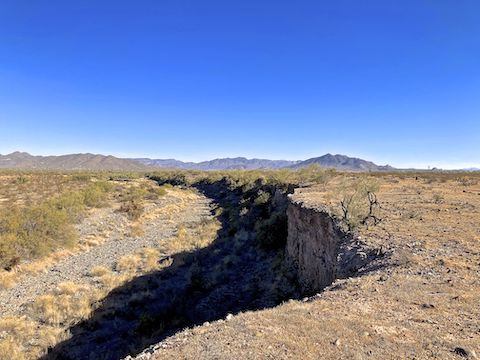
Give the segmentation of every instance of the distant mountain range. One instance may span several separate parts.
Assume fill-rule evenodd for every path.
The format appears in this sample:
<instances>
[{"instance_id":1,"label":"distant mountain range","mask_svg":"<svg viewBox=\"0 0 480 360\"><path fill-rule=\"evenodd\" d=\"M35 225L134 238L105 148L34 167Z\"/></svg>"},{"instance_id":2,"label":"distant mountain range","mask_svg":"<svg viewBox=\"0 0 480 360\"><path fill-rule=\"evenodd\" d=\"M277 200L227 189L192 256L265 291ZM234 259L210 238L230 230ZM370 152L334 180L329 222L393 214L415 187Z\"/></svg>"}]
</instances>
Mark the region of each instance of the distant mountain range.
<instances>
[{"instance_id":1,"label":"distant mountain range","mask_svg":"<svg viewBox=\"0 0 480 360\"><path fill-rule=\"evenodd\" d=\"M109 156L93 154L73 154L57 156L34 156L28 153L19 151L6 155L0 155L0 168L19 169L59 170L118 170L139 171L149 169L146 166L138 162L126 159L121 159L113 156Z\"/></svg>"},{"instance_id":2,"label":"distant mountain range","mask_svg":"<svg viewBox=\"0 0 480 360\"><path fill-rule=\"evenodd\" d=\"M468 171L480 171L480 168L470 167L472 168L467 168L461 170Z\"/></svg>"},{"instance_id":3,"label":"distant mountain range","mask_svg":"<svg viewBox=\"0 0 480 360\"><path fill-rule=\"evenodd\" d=\"M296 169L316 164L322 167L329 168L334 168L339 170L358 171L373 171L392 170L393 168L389 166L380 166L368 161L357 158L353 158L343 155L337 155L327 154L320 157L311 158L307 160L303 161L273 160L261 159L247 159L243 157L231 158L221 158L197 163L191 162L183 162L173 159L152 159L144 158L130 159L138 161L147 166L167 168L191 169L200 170L217 170L240 169L272 169L287 168Z\"/></svg>"},{"instance_id":4,"label":"distant mountain range","mask_svg":"<svg viewBox=\"0 0 480 360\"><path fill-rule=\"evenodd\" d=\"M247 159L243 157L238 157L234 158L222 158L195 163L196 162L184 162L173 159L152 159L144 158L130 159L133 160L138 161L145 165L149 166L167 168L173 168L195 170L218 170L241 169L275 169L289 167L300 163L300 161L274 160L260 159Z\"/></svg>"},{"instance_id":5,"label":"distant mountain range","mask_svg":"<svg viewBox=\"0 0 480 360\"><path fill-rule=\"evenodd\" d=\"M325 168L331 168L348 171L377 171L394 170L389 165L381 166L367 160L340 155L327 154L322 156L300 161L257 159L247 159L243 157L231 158L222 158L200 162L184 162L173 159L155 159L143 158L127 159L95 154L73 154L57 156L34 156L25 152L16 152L6 155L0 155L0 168L21 169L47 169L70 170L118 170L141 171L157 168L170 168L196 170L265 169L277 169L284 168L297 169L315 164Z\"/></svg>"},{"instance_id":6,"label":"distant mountain range","mask_svg":"<svg viewBox=\"0 0 480 360\"><path fill-rule=\"evenodd\" d=\"M247 159L243 157L218 159L196 163L192 162L184 162L172 159L130 159L138 161L147 166L182 169L197 170L215 170L246 169L250 170L257 169L279 169L284 168L297 169L315 164L325 168L352 171L372 171L393 170L392 166L379 166L370 161L350 157L343 155L337 155L328 154L302 161L255 159Z\"/></svg>"}]
</instances>

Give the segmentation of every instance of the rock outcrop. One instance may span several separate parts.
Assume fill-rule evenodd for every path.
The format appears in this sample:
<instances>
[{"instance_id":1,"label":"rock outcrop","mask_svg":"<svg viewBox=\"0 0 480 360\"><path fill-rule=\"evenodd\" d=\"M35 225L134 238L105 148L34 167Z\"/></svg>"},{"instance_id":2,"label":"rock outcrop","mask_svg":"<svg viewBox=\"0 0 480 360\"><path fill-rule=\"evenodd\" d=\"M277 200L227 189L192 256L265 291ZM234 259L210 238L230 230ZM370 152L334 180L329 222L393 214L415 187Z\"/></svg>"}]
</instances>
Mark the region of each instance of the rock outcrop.
<instances>
[{"instance_id":1,"label":"rock outcrop","mask_svg":"<svg viewBox=\"0 0 480 360\"><path fill-rule=\"evenodd\" d=\"M288 234L286 250L286 258L296 275L302 290L306 293L317 291L332 283L336 277L337 257L339 245L344 236L332 216L327 210L310 208L300 202L296 202L290 199L287 211L288 221Z\"/></svg>"}]
</instances>

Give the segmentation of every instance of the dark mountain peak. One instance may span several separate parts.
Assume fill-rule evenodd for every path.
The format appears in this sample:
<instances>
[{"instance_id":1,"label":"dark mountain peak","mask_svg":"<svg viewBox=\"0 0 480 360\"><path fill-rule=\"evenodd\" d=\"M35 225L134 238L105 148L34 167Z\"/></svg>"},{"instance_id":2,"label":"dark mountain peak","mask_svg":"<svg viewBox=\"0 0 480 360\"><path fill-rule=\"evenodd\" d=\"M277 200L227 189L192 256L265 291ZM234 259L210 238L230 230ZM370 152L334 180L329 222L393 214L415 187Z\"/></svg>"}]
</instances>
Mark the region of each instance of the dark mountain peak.
<instances>
[{"instance_id":1,"label":"dark mountain peak","mask_svg":"<svg viewBox=\"0 0 480 360\"><path fill-rule=\"evenodd\" d=\"M309 166L315 164L327 168L333 168L338 170L355 171L379 171L383 170L392 169L391 167L387 166L380 166L370 161L368 161L358 158L346 156L347 155L337 154L333 155L329 153L319 157L311 158L294 165L293 168L299 168Z\"/></svg>"}]
</instances>

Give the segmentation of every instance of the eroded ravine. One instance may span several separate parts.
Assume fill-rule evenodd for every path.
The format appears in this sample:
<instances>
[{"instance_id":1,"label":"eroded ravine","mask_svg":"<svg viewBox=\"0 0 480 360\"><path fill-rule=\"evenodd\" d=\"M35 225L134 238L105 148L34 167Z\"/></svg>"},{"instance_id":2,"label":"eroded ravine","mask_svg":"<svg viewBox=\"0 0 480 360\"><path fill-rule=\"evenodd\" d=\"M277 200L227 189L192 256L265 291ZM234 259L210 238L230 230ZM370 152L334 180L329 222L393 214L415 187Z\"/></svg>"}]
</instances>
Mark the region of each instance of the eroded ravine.
<instances>
[{"instance_id":1,"label":"eroded ravine","mask_svg":"<svg viewBox=\"0 0 480 360\"><path fill-rule=\"evenodd\" d=\"M74 324L67 330L71 335L51 350L45 359L90 359L100 353L102 359L117 359L140 353L150 345L154 347L180 330L222 319L231 314L274 307L286 300L301 297L319 291L338 277L347 276L371 259L359 243L340 231L333 217L327 212L304 208L288 199L287 194L291 189L258 183L246 189L233 187L228 182L220 181L216 183L204 183L197 186L205 195L198 195L172 219L159 218L146 226L143 244L134 239L126 239L125 253L132 253L131 241L138 247L154 245L147 242L164 237L170 241L176 225L190 222L190 228L202 227L213 219L210 202L214 201L216 218L223 224L213 235L208 246L190 248L170 254L168 265L161 269L136 276L111 291L85 320ZM97 246L94 257L98 259L104 250L111 256L118 256L118 249L112 239L113 253ZM88 269L71 264L77 274L88 274ZM310 259L312 253L317 259ZM355 264L349 267L344 264ZM67 271L65 267L59 271Z\"/></svg>"}]
</instances>

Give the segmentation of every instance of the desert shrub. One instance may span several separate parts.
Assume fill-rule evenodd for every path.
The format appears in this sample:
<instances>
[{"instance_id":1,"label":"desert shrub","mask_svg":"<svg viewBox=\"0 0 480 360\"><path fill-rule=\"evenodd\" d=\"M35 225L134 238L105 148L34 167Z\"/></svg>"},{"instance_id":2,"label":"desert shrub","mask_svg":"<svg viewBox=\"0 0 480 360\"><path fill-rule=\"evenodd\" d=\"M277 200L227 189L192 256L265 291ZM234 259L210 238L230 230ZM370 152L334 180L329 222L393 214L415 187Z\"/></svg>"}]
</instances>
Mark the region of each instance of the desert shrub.
<instances>
[{"instance_id":1,"label":"desert shrub","mask_svg":"<svg viewBox=\"0 0 480 360\"><path fill-rule=\"evenodd\" d=\"M19 176L15 179L14 183L19 185L24 184L28 182L28 178L22 175Z\"/></svg>"},{"instance_id":2,"label":"desert shrub","mask_svg":"<svg viewBox=\"0 0 480 360\"><path fill-rule=\"evenodd\" d=\"M434 203L438 204L442 203L445 199L445 198L442 194L438 193L434 193L432 198Z\"/></svg>"},{"instance_id":3,"label":"desert shrub","mask_svg":"<svg viewBox=\"0 0 480 360\"><path fill-rule=\"evenodd\" d=\"M144 174L140 172L131 172L125 171L123 172L110 172L109 171L108 176L105 177L109 180L114 181L132 181L132 180L140 178L144 176Z\"/></svg>"},{"instance_id":4,"label":"desert shrub","mask_svg":"<svg viewBox=\"0 0 480 360\"><path fill-rule=\"evenodd\" d=\"M272 214L268 219L262 220L257 221L255 228L256 232L257 239L260 246L267 249L274 249L283 248L286 243L288 231L287 224L287 216L285 211L277 211Z\"/></svg>"},{"instance_id":5,"label":"desert shrub","mask_svg":"<svg viewBox=\"0 0 480 360\"><path fill-rule=\"evenodd\" d=\"M112 189L112 185L109 183L104 181L100 181L91 185L85 189L83 193L84 199L84 204L89 207L100 207L105 206L108 196L108 192Z\"/></svg>"},{"instance_id":6,"label":"desert shrub","mask_svg":"<svg viewBox=\"0 0 480 360\"><path fill-rule=\"evenodd\" d=\"M269 193L261 190L258 192L258 196L255 198L254 203L256 205L263 205L268 203L271 197Z\"/></svg>"},{"instance_id":7,"label":"desert shrub","mask_svg":"<svg viewBox=\"0 0 480 360\"><path fill-rule=\"evenodd\" d=\"M342 211L342 220L351 232L361 224L366 222L371 217L377 222L378 219L374 213L377 203L375 194L379 188L379 182L372 178L362 178L343 182L340 188L341 199L340 203Z\"/></svg>"},{"instance_id":8,"label":"desert shrub","mask_svg":"<svg viewBox=\"0 0 480 360\"><path fill-rule=\"evenodd\" d=\"M457 182L463 186L468 186L477 185L479 180L471 177L464 176L457 179Z\"/></svg>"},{"instance_id":9,"label":"desert shrub","mask_svg":"<svg viewBox=\"0 0 480 360\"><path fill-rule=\"evenodd\" d=\"M69 217L72 221L76 221L80 220L82 214L85 208L84 194L78 190L73 192L68 192L63 194L58 197L51 200L50 203L55 206L60 210L66 211Z\"/></svg>"},{"instance_id":10,"label":"desert shrub","mask_svg":"<svg viewBox=\"0 0 480 360\"><path fill-rule=\"evenodd\" d=\"M161 186L152 186L147 188L147 191L144 197L148 200L155 200L162 196L166 195L167 191L165 187L165 185Z\"/></svg>"},{"instance_id":11,"label":"desert shrub","mask_svg":"<svg viewBox=\"0 0 480 360\"><path fill-rule=\"evenodd\" d=\"M126 213L130 220L137 220L140 218L144 211L143 201L148 192L145 188L141 187L132 187L124 196L119 211Z\"/></svg>"},{"instance_id":12,"label":"desert shrub","mask_svg":"<svg viewBox=\"0 0 480 360\"><path fill-rule=\"evenodd\" d=\"M48 202L38 206L23 208L12 208L7 211L2 211L0 223L0 265L4 268L8 268L19 259L30 258L37 258L45 255L57 248L64 247L68 247L74 244L76 239L76 234L73 227L70 215L66 209L60 208L53 202Z\"/></svg>"},{"instance_id":13,"label":"desert shrub","mask_svg":"<svg viewBox=\"0 0 480 360\"><path fill-rule=\"evenodd\" d=\"M91 177L91 174L83 173L79 173L77 174L73 174L70 178L71 181L82 182L86 182L90 181Z\"/></svg>"},{"instance_id":14,"label":"desert shrub","mask_svg":"<svg viewBox=\"0 0 480 360\"><path fill-rule=\"evenodd\" d=\"M334 169L327 169L323 168L316 164L314 164L307 167L297 170L293 176L297 183L304 183L311 182L325 184L337 173Z\"/></svg>"},{"instance_id":15,"label":"desert shrub","mask_svg":"<svg viewBox=\"0 0 480 360\"><path fill-rule=\"evenodd\" d=\"M32 205L21 207L16 206L0 210L0 267L9 270L23 260L40 258L60 248L68 248L75 244L77 237L74 224L80 220L86 207L99 207L105 203L111 185L104 182L97 182L80 191L66 192L56 197L47 200L37 205Z\"/></svg>"},{"instance_id":16,"label":"desert shrub","mask_svg":"<svg viewBox=\"0 0 480 360\"><path fill-rule=\"evenodd\" d=\"M17 251L17 239L14 233L7 233L3 234L0 234L0 266L4 269L8 271L10 270L19 263L20 259L19 255Z\"/></svg>"},{"instance_id":17,"label":"desert shrub","mask_svg":"<svg viewBox=\"0 0 480 360\"><path fill-rule=\"evenodd\" d=\"M143 205L140 200L128 200L124 202L121 204L119 211L126 213L129 219L132 220L137 220L140 218L144 211L144 209Z\"/></svg>"}]
</instances>

